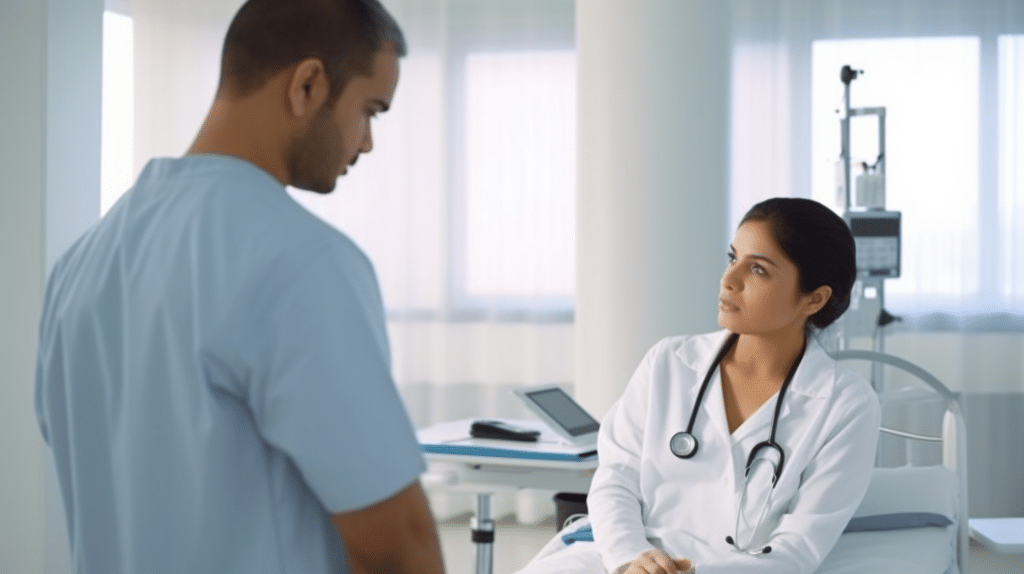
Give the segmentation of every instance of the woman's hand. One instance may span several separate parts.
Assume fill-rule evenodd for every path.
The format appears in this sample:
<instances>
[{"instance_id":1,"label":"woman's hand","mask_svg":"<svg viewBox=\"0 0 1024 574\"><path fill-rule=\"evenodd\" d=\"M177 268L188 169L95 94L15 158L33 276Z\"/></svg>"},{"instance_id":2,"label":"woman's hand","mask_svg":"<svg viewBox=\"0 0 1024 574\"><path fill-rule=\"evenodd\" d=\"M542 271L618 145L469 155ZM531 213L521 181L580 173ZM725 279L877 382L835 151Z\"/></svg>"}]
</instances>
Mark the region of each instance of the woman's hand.
<instances>
[{"instance_id":1,"label":"woman's hand","mask_svg":"<svg viewBox=\"0 0 1024 574\"><path fill-rule=\"evenodd\" d=\"M655 549L644 553L630 563L624 564L615 570L613 574L695 574L695 570L691 561L685 558L679 559L674 559L663 550Z\"/></svg>"}]
</instances>

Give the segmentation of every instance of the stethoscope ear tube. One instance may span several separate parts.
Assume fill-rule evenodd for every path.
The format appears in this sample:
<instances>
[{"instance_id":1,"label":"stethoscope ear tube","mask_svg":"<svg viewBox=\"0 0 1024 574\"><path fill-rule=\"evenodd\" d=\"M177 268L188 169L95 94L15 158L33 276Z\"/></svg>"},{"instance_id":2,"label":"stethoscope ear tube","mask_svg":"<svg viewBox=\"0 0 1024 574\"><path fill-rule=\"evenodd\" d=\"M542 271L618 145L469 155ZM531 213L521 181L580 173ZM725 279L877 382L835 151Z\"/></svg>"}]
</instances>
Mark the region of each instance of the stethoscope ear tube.
<instances>
[{"instance_id":1,"label":"stethoscope ear tube","mask_svg":"<svg viewBox=\"0 0 1024 574\"><path fill-rule=\"evenodd\" d=\"M762 450L767 449L775 450L779 454L779 459L778 463L774 465L774 469L772 483L772 488L776 485L781 475L785 460L785 454L783 449L774 440L769 439L754 446L751 450L746 464L744 476L748 476L757 454Z\"/></svg>"}]
</instances>

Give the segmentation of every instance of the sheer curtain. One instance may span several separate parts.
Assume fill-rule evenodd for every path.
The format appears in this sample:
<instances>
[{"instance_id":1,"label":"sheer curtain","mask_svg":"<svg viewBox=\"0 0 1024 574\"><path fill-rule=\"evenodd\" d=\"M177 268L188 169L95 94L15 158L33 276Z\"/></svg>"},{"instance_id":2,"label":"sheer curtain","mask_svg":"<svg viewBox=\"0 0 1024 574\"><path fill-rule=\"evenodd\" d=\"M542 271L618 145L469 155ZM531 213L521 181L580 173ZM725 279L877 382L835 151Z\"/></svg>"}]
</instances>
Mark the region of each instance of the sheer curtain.
<instances>
[{"instance_id":1,"label":"sheer curtain","mask_svg":"<svg viewBox=\"0 0 1024 574\"><path fill-rule=\"evenodd\" d=\"M570 0L535 0L512 3L495 0L384 0L408 36L409 54L402 60L399 85L391 110L373 123L374 152L363 156L330 196L289 189L294 199L363 246L376 267L386 306L396 381L416 426L469 417L532 417L509 391L517 386L554 383L572 387L574 266L575 110L574 2ZM134 172L138 172L150 157L182 154L193 139L213 97L219 70L219 52L226 28L241 0L134 0L121 9L131 17L134 34ZM495 515L516 512L520 520L535 523L554 511L549 492L529 492L495 497ZM431 494L435 511L440 519L469 511L471 496Z\"/></svg>"},{"instance_id":2,"label":"sheer curtain","mask_svg":"<svg viewBox=\"0 0 1024 574\"><path fill-rule=\"evenodd\" d=\"M840 152L839 123L843 92L839 71L844 64L865 71L851 86L852 107L886 107L887 208L902 211L902 276L885 282L886 309L904 319L887 328L886 351L921 365L961 395L968 427L971 516L1020 516L1024 511L1024 494L1019 490L1020 469L1024 462L1024 427L1019 418L1024 408L1024 164L1024 7L1016 0L734 0L730 5L733 27L732 224L756 200L775 195L813 197L840 210L836 195L836 167ZM865 119L860 126L854 121L851 146L855 159L873 163L878 151L875 123ZM870 341L853 341L856 348L870 347Z\"/></svg>"},{"instance_id":3,"label":"sheer curtain","mask_svg":"<svg viewBox=\"0 0 1024 574\"><path fill-rule=\"evenodd\" d=\"M1024 173L1019 112L1022 108L1024 10L1013 0L868 2L787 0L767 1L736 0L733 5L734 38L733 221L757 199L777 194L813 197L838 208L835 183L839 149L839 113L844 93L838 70L847 64L866 72L851 84L851 107L886 107L887 207L903 213L902 276L886 282L887 307L915 328L967 331L1024 331L1024 281L1021 274L1024 188L1018 173ZM873 118L853 122L851 147L855 160L873 162L877 155L877 132Z\"/></svg>"}]
</instances>

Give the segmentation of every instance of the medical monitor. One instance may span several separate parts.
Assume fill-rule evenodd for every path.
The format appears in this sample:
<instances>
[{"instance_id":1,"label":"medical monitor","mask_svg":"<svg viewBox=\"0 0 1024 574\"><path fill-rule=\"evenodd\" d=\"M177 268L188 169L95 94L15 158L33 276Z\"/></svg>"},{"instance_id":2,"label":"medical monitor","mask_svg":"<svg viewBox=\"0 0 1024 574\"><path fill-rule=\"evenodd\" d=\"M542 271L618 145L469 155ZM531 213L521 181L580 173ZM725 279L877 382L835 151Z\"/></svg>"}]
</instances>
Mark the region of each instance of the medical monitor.
<instances>
[{"instance_id":1,"label":"medical monitor","mask_svg":"<svg viewBox=\"0 0 1024 574\"><path fill-rule=\"evenodd\" d=\"M855 240L857 269L859 274L870 277L899 278L901 265L900 257L901 212L880 210L848 211L845 216Z\"/></svg>"},{"instance_id":2,"label":"medical monitor","mask_svg":"<svg viewBox=\"0 0 1024 574\"><path fill-rule=\"evenodd\" d=\"M572 444L580 445L596 443L599 422L588 413L562 388L556 384L512 390L520 399L557 434Z\"/></svg>"}]
</instances>

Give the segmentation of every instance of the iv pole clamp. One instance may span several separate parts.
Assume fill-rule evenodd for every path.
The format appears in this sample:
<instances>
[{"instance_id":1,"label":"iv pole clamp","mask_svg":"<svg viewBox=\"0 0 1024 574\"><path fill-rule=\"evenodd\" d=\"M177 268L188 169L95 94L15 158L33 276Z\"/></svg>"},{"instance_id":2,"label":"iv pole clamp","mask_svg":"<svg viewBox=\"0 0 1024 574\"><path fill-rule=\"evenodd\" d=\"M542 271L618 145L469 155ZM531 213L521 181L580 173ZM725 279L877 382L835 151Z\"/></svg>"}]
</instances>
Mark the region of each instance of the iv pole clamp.
<instances>
[{"instance_id":1,"label":"iv pole clamp","mask_svg":"<svg viewBox=\"0 0 1024 574\"><path fill-rule=\"evenodd\" d=\"M852 68L848 65L844 65L841 71L841 80L844 85L849 86L852 80L856 79L860 75L864 74L863 70L856 70Z\"/></svg>"}]
</instances>

